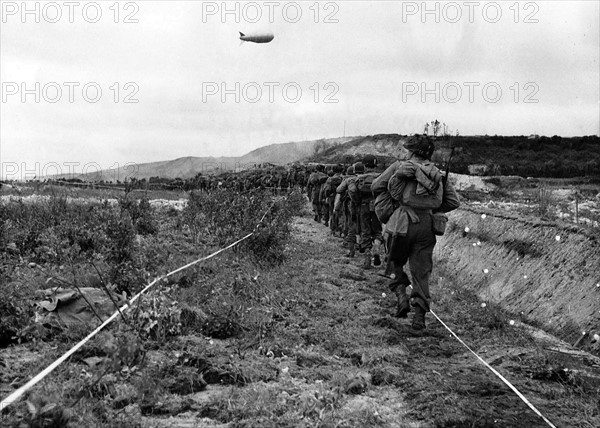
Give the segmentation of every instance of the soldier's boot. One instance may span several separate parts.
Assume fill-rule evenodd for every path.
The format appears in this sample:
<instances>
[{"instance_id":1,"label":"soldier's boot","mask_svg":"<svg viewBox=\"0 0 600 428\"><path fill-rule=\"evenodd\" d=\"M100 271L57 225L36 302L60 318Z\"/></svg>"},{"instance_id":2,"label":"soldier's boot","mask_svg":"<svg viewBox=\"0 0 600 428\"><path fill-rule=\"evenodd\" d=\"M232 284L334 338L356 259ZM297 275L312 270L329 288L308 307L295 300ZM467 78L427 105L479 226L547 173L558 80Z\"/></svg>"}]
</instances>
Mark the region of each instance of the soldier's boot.
<instances>
[{"instance_id":1,"label":"soldier's boot","mask_svg":"<svg viewBox=\"0 0 600 428\"><path fill-rule=\"evenodd\" d=\"M365 269L370 269L371 267L371 257L372 257L370 249L365 252L364 260L362 268Z\"/></svg>"},{"instance_id":2,"label":"soldier's boot","mask_svg":"<svg viewBox=\"0 0 600 428\"><path fill-rule=\"evenodd\" d=\"M373 265L376 266L380 266L381 264L381 260L380 255L382 248L382 243L379 239L375 239L373 245L372 251L374 255L373 258Z\"/></svg>"},{"instance_id":3,"label":"soldier's boot","mask_svg":"<svg viewBox=\"0 0 600 428\"><path fill-rule=\"evenodd\" d=\"M348 244L349 251L346 255L346 257L352 258L355 257L355 244L351 242L349 243Z\"/></svg>"},{"instance_id":4,"label":"soldier's boot","mask_svg":"<svg viewBox=\"0 0 600 428\"><path fill-rule=\"evenodd\" d=\"M425 332L426 326L425 321L425 317L426 311L419 305L415 306L415 310L412 321L411 325L410 332L415 335L421 335Z\"/></svg>"},{"instance_id":5,"label":"soldier's boot","mask_svg":"<svg viewBox=\"0 0 600 428\"><path fill-rule=\"evenodd\" d=\"M399 286L395 291L398 299L397 305L397 309L395 317L400 318L407 318L408 314L410 311L410 306L408 297L406 293L406 286Z\"/></svg>"},{"instance_id":6,"label":"soldier's boot","mask_svg":"<svg viewBox=\"0 0 600 428\"><path fill-rule=\"evenodd\" d=\"M379 254L375 254L373 257L373 265L376 266L380 266L381 264L381 259Z\"/></svg>"}]
</instances>

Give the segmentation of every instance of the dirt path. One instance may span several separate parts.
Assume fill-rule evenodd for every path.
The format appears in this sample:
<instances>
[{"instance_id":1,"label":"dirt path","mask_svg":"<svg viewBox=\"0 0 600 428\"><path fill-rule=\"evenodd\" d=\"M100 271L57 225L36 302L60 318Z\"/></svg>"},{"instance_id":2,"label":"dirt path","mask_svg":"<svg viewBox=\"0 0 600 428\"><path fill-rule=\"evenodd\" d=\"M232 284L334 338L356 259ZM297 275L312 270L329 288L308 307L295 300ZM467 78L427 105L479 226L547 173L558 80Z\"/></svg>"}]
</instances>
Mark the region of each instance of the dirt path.
<instances>
[{"instance_id":1,"label":"dirt path","mask_svg":"<svg viewBox=\"0 0 600 428\"><path fill-rule=\"evenodd\" d=\"M547 426L523 402L449 334L447 330L429 314L428 319L428 334L421 338L412 338L407 331L409 320L398 320L392 317L395 300L387 288L387 280L379 275L383 269L374 268L367 271L360 268L362 258L346 259L340 246L341 240L329 236L326 228L306 218L297 221L297 238L301 243L316 247L315 258L307 261L307 280L320 288L322 310L313 312L303 339L316 347L312 352L335 359L351 383L352 376L364 378L367 386L362 394L347 397L339 413L361 406L375 426ZM581 367L581 361L573 361L558 352L554 364L540 357L540 350L551 343L535 343L525 331L494 308L483 307L471 296L466 295L451 284L446 284L439 269L433 275L436 313L488 361L492 362L559 426L577 426L577 411L557 408L556 400L568 389L568 367ZM532 360L530 364L520 364L525 360ZM594 364L592 360L587 360L588 366ZM329 333L323 338L324 329Z\"/></svg>"}]
</instances>

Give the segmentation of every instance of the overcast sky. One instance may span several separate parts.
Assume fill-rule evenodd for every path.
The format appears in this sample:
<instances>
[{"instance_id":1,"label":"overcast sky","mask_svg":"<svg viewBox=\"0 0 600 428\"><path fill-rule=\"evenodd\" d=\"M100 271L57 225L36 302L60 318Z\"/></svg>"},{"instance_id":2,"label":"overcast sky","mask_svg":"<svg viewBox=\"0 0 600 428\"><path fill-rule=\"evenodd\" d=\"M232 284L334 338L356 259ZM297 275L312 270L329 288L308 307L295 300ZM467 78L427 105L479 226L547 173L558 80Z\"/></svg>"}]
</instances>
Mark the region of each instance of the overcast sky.
<instances>
[{"instance_id":1,"label":"overcast sky","mask_svg":"<svg viewBox=\"0 0 600 428\"><path fill-rule=\"evenodd\" d=\"M71 10L61 3L27 2L32 11L39 7L39 24L34 13L23 15L21 2L3 2L0 34L2 97L0 118L1 156L4 174L8 164L34 169L36 163L95 162L104 168L123 163L167 160L185 156L237 156L267 144L341 136L350 135L422 132L424 122L437 119L463 134L542 135L587 135L600 133L599 56L599 1L590 1L512 2L479 2L471 8L463 2L427 2L428 9L440 12L423 15L422 2L283 2L227 3L229 10L240 12L223 15L223 2L157 1L121 2L116 9L113 2L81 2ZM238 31L247 33L271 31L275 37L270 44L240 43ZM73 102L68 99L71 85Z\"/></svg>"}]
</instances>

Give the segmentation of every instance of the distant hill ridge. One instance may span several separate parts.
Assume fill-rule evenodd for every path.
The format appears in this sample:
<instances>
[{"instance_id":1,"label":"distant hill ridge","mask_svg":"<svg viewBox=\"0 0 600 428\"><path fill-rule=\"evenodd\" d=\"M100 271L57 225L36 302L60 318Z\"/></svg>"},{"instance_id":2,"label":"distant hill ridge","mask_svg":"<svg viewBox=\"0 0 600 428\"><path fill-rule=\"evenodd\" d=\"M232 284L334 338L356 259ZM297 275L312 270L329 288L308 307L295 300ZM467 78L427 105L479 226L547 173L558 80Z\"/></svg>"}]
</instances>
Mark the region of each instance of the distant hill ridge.
<instances>
[{"instance_id":1,"label":"distant hill ridge","mask_svg":"<svg viewBox=\"0 0 600 428\"><path fill-rule=\"evenodd\" d=\"M77 178L87 181L123 181L128 178L147 179L155 177L174 179L178 178L185 179L192 178L199 173L209 174L246 169L252 167L256 164L269 163L280 165L301 161L314 154L316 147L328 147L342 144L356 137L339 137L335 138L276 144L258 148L240 157L183 157L171 160L127 165L116 169L111 169L72 176L58 175L50 178Z\"/></svg>"},{"instance_id":2,"label":"distant hill ridge","mask_svg":"<svg viewBox=\"0 0 600 428\"><path fill-rule=\"evenodd\" d=\"M451 170L459 174L491 175L515 175L525 177L547 177L564 178L590 176L600 176L600 137L594 135L577 137L513 136L485 136L454 136L446 138L439 138L436 144L438 148L434 154L433 161L444 164L452 147L454 149ZM318 152L309 158L310 162L350 164L359 160L366 154L372 154L378 156L382 162L387 164L401 155L402 145L408 136L396 134L378 134L370 136L357 137L347 142Z\"/></svg>"}]
</instances>

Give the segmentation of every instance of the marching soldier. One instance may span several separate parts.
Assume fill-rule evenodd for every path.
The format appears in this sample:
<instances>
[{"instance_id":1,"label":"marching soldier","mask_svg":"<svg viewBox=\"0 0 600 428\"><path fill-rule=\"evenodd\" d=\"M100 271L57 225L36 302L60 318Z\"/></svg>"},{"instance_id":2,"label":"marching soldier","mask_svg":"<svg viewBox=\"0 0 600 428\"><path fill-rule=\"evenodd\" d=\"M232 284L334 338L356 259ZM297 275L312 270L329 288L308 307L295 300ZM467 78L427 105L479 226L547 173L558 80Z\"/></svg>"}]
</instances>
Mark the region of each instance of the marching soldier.
<instances>
[{"instance_id":1,"label":"marching soldier","mask_svg":"<svg viewBox=\"0 0 600 428\"><path fill-rule=\"evenodd\" d=\"M372 182L380 175L375 170L377 163L377 157L369 155L362 160L365 167L364 173L358 176L356 182L356 190L358 194L355 198L351 195L356 202L358 211L358 227L360 231L360 235L359 252L365 253L363 268L370 269L372 258L374 266L379 266L381 263L380 255L383 241L381 224L375 213L374 202L374 196L371 189Z\"/></svg>"},{"instance_id":2,"label":"marching soldier","mask_svg":"<svg viewBox=\"0 0 600 428\"><path fill-rule=\"evenodd\" d=\"M336 192L340 197L336 197L339 203L336 202L335 211L339 213L343 208L346 219L346 231L345 240L349 251L346 256L349 257L355 257L356 238L358 230L358 212L356 203L350 196L349 189L355 187L357 178L355 174L364 172L364 165L359 162L348 168L347 172L347 176L337 188Z\"/></svg>"},{"instance_id":3,"label":"marching soldier","mask_svg":"<svg viewBox=\"0 0 600 428\"><path fill-rule=\"evenodd\" d=\"M324 173L324 165L318 164L315 171L309 177L308 181L307 190L310 202L312 203L313 211L315 213L314 220L317 222L321 222L322 214L322 208L320 202L320 195L321 187L326 181L327 177Z\"/></svg>"},{"instance_id":4,"label":"marching soldier","mask_svg":"<svg viewBox=\"0 0 600 428\"><path fill-rule=\"evenodd\" d=\"M440 171L430 160L435 148L433 138L425 135L416 135L408 140L403 146L408 150L407 158L390 166L382 175L389 177L388 190L398 206L386 224L385 233L390 235L388 261L393 271L392 280L388 287L398 296L398 307L397 316L405 319L413 306L414 312L410 331L418 335L426 329L425 315L430 309L429 279L433 266L433 252L436 242L436 233L441 235L440 224L446 223L438 221L440 213L446 213L455 209L460 205L457 194L450 182L445 182ZM412 279L412 291L409 299L406 293L406 287L411 283L403 268L408 260Z\"/></svg>"},{"instance_id":5,"label":"marching soldier","mask_svg":"<svg viewBox=\"0 0 600 428\"><path fill-rule=\"evenodd\" d=\"M339 223L339 215L334 211L335 198L337 193L336 190L343 180L342 174L343 168L341 165L335 165L332 169L333 175L328 178L323 187L322 192L325 199L325 209L328 210L329 224L332 236L335 236L340 228Z\"/></svg>"}]
</instances>

